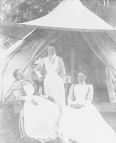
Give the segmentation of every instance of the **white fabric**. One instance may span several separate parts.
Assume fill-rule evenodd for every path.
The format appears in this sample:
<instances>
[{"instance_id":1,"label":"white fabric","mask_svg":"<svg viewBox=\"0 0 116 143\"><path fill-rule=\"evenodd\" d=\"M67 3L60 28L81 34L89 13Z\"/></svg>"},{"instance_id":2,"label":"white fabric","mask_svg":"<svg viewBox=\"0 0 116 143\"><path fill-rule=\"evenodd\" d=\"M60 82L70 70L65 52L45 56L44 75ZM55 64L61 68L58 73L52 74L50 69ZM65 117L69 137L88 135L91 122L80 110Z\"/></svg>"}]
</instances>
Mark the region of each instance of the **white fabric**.
<instances>
[{"instance_id":1,"label":"white fabric","mask_svg":"<svg viewBox=\"0 0 116 143\"><path fill-rule=\"evenodd\" d=\"M44 81L44 91L45 95L52 97L55 101L55 103L58 107L61 113L65 105L65 95L64 86L62 78L58 75L54 73L50 74L50 73L48 74L47 75Z\"/></svg>"},{"instance_id":2,"label":"white fabric","mask_svg":"<svg viewBox=\"0 0 116 143\"><path fill-rule=\"evenodd\" d=\"M34 92L34 89L32 84L28 82L29 83L23 86L23 87L27 95L30 96L28 95L32 96Z\"/></svg>"},{"instance_id":3,"label":"white fabric","mask_svg":"<svg viewBox=\"0 0 116 143\"><path fill-rule=\"evenodd\" d=\"M83 107L80 109L73 109L70 105L66 106L62 113L59 124L59 135L62 140L66 143L70 142L68 141L70 140L74 140L80 143L115 143L116 141L116 135L114 131L111 128L105 121L95 107L91 103L84 99L85 98L88 91L88 87L90 87L86 84L82 84L84 85L77 84L76 86L75 84L74 93L76 99L77 100L73 101L69 97L70 103L71 104L76 103L80 103L85 105L85 107Z\"/></svg>"},{"instance_id":4,"label":"white fabric","mask_svg":"<svg viewBox=\"0 0 116 143\"><path fill-rule=\"evenodd\" d=\"M83 107L80 109L74 109L68 106L64 109L60 120L59 127L59 135L65 143L68 143L70 139L71 140L74 140L80 143L115 143L116 141L116 134L111 128L105 121L100 114L92 104L89 104L85 106L87 107Z\"/></svg>"},{"instance_id":5,"label":"white fabric","mask_svg":"<svg viewBox=\"0 0 116 143\"><path fill-rule=\"evenodd\" d=\"M79 103L80 103L80 104L85 102L86 101L90 102L91 103L93 99L93 85L89 85L84 82L83 84L78 83L80 84L74 84L76 85L72 84L69 90L68 103L70 103L71 105L72 101L74 101L73 97L74 98L75 96L76 101L74 102Z\"/></svg>"},{"instance_id":6,"label":"white fabric","mask_svg":"<svg viewBox=\"0 0 116 143\"><path fill-rule=\"evenodd\" d=\"M64 87L63 80L58 74L60 70L61 66L60 68L60 64L63 64L61 63L60 62L60 58L56 56L54 58L53 56L52 62L49 58L49 57L44 58L45 68L47 72L46 79L45 77L44 84L44 92L45 92L44 94L48 96L52 96L50 97L54 98L56 105L60 108L58 109L62 112L63 107L64 109L65 103L65 92Z\"/></svg>"},{"instance_id":7,"label":"white fabric","mask_svg":"<svg viewBox=\"0 0 116 143\"><path fill-rule=\"evenodd\" d=\"M46 72L47 72L46 76L44 80L44 93L47 97L48 96L52 97L55 101L56 105L60 108L59 109L61 113L65 105L65 92L63 80L64 79L60 78L65 76L65 71L64 64L62 58L59 57L55 55L51 56L53 57L48 57L50 56L43 58L44 59L38 61L38 65L35 69L35 73L37 74L39 70L42 70L40 69L45 68Z\"/></svg>"},{"instance_id":8,"label":"white fabric","mask_svg":"<svg viewBox=\"0 0 116 143\"><path fill-rule=\"evenodd\" d=\"M84 83L83 85L79 84L76 84L74 88L74 96L76 97L76 101L79 102L80 102L84 99L85 99L88 92L88 85Z\"/></svg>"},{"instance_id":9,"label":"white fabric","mask_svg":"<svg viewBox=\"0 0 116 143\"><path fill-rule=\"evenodd\" d=\"M27 100L24 104L24 130L27 136L43 141L42 140L46 139L44 140L56 139L57 137L57 131L56 131L60 115L59 111L56 105L50 101L41 97L33 95L34 91L33 86L30 84L24 86L24 89L27 94ZM31 96L31 99L35 100L38 104L37 106L34 105L28 100ZM28 96L29 94L29 98Z\"/></svg>"},{"instance_id":10,"label":"white fabric","mask_svg":"<svg viewBox=\"0 0 116 143\"><path fill-rule=\"evenodd\" d=\"M55 55L54 55L50 57L46 57L43 59L44 65L45 63L45 68L48 74L49 73L55 73L59 74L59 73L62 67L63 68L64 68L64 64L62 58L59 57ZM65 73L64 72L64 74L65 74Z\"/></svg>"}]
</instances>

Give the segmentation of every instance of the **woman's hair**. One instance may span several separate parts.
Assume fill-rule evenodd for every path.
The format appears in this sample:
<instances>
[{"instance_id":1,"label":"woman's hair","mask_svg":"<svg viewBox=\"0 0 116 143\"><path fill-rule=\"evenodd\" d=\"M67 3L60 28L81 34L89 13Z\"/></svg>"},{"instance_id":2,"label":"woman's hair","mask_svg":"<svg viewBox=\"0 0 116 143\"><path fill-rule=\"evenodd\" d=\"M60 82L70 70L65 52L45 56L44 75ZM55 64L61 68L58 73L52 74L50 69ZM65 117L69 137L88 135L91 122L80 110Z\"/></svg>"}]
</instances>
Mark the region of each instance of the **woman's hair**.
<instances>
[{"instance_id":1,"label":"woman's hair","mask_svg":"<svg viewBox=\"0 0 116 143\"><path fill-rule=\"evenodd\" d=\"M16 69L13 73L14 78L17 79L17 72L21 69Z\"/></svg>"},{"instance_id":2,"label":"woman's hair","mask_svg":"<svg viewBox=\"0 0 116 143\"><path fill-rule=\"evenodd\" d=\"M48 50L51 46L52 47L56 50L54 45L53 44L49 44L48 46Z\"/></svg>"},{"instance_id":3,"label":"woman's hair","mask_svg":"<svg viewBox=\"0 0 116 143\"><path fill-rule=\"evenodd\" d=\"M55 44L53 43L51 43L47 46L55 47Z\"/></svg>"},{"instance_id":4,"label":"woman's hair","mask_svg":"<svg viewBox=\"0 0 116 143\"><path fill-rule=\"evenodd\" d=\"M77 75L77 76L81 76L86 77L84 73L83 72L79 72Z\"/></svg>"},{"instance_id":5,"label":"woman's hair","mask_svg":"<svg viewBox=\"0 0 116 143\"><path fill-rule=\"evenodd\" d=\"M92 83L91 82L91 81L88 74L86 73L88 72L82 72L84 71L77 73L77 77L79 73L80 74L83 74L85 77L87 85L88 84Z\"/></svg>"}]
</instances>

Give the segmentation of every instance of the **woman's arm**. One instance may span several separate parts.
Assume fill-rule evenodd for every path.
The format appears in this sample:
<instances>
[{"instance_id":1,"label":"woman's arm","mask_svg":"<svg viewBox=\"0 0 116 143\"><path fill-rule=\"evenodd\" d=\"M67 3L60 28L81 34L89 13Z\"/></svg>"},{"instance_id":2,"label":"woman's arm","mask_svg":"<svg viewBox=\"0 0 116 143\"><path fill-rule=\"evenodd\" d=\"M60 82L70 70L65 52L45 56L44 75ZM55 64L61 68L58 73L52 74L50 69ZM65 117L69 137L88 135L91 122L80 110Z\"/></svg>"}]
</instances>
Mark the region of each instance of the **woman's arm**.
<instances>
[{"instance_id":1,"label":"woman's arm","mask_svg":"<svg viewBox=\"0 0 116 143\"><path fill-rule=\"evenodd\" d=\"M13 81L12 87L13 99L15 96L15 102L19 101L18 100L18 97L22 95L22 89L21 91L22 87L22 86L18 80L17 79L14 83Z\"/></svg>"},{"instance_id":2,"label":"woman's arm","mask_svg":"<svg viewBox=\"0 0 116 143\"><path fill-rule=\"evenodd\" d=\"M66 73L64 63L62 58L60 56L59 59L59 73L58 73L62 78L65 77Z\"/></svg>"},{"instance_id":3,"label":"woman's arm","mask_svg":"<svg viewBox=\"0 0 116 143\"><path fill-rule=\"evenodd\" d=\"M45 63L44 62L44 58L40 59L34 62L38 64L37 65L34 70L35 73L39 78L40 79L42 75L41 74L42 69L43 70Z\"/></svg>"},{"instance_id":4,"label":"woman's arm","mask_svg":"<svg viewBox=\"0 0 116 143\"><path fill-rule=\"evenodd\" d=\"M34 105L37 106L38 104L33 98L33 96L18 96L17 100L18 98L19 101L23 100L21 101L26 101L30 102Z\"/></svg>"},{"instance_id":5,"label":"woman's arm","mask_svg":"<svg viewBox=\"0 0 116 143\"><path fill-rule=\"evenodd\" d=\"M68 100L67 98L68 102L69 106L70 105L74 103L73 99L74 101L74 84L72 84L69 90Z\"/></svg>"},{"instance_id":6,"label":"woman's arm","mask_svg":"<svg viewBox=\"0 0 116 143\"><path fill-rule=\"evenodd\" d=\"M93 100L93 94L94 92L93 85L88 85L88 92L87 101L91 103Z\"/></svg>"}]
</instances>

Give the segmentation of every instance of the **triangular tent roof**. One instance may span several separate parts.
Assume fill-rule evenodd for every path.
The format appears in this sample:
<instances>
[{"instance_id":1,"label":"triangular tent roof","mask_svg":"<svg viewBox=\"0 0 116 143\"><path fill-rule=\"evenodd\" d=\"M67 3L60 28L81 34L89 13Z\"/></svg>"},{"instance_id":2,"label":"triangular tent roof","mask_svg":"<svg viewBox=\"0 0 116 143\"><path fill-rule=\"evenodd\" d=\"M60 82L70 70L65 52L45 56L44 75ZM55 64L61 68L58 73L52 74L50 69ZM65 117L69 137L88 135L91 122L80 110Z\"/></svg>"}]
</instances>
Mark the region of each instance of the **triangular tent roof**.
<instances>
[{"instance_id":1,"label":"triangular tent roof","mask_svg":"<svg viewBox=\"0 0 116 143\"><path fill-rule=\"evenodd\" d=\"M47 15L43 17L36 20L30 21L23 24L36 27L52 28L62 29L67 29L81 31L94 31L111 30L115 30L114 28L105 22L100 18L89 10L84 6L83 5L80 1L81 0L64 0L57 8Z\"/></svg>"},{"instance_id":2,"label":"triangular tent roof","mask_svg":"<svg viewBox=\"0 0 116 143\"><path fill-rule=\"evenodd\" d=\"M66 30L83 31L103 31L107 32L111 31L115 31L116 29L111 26L96 15L89 10L78 0L65 0L59 4L54 10L47 15L41 18L20 24L14 23L0 22L0 33L1 33L8 36L14 37L18 39L21 39L32 30L35 28L39 28L56 29Z\"/></svg>"}]
</instances>

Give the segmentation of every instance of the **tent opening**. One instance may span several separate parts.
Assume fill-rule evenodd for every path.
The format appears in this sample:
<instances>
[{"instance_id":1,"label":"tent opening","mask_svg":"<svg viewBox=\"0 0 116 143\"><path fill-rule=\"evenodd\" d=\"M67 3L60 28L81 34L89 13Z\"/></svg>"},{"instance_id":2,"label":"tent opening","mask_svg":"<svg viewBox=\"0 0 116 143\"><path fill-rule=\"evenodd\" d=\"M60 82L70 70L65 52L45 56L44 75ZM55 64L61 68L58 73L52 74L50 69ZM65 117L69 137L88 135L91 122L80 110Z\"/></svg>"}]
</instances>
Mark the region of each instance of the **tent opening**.
<instances>
[{"instance_id":1,"label":"tent opening","mask_svg":"<svg viewBox=\"0 0 116 143\"><path fill-rule=\"evenodd\" d=\"M77 81L76 77L78 72L84 72L87 77L87 82L93 84L94 88L94 99L92 99L96 102L108 102L109 100L107 89L106 78L106 69L105 65L101 62L91 49L83 37L84 36L80 33L82 32L66 32L56 41L55 46L56 44L57 54L62 57L63 57L67 73L68 73L71 75L71 67L71 60L75 60L74 61L74 80L75 78L74 83L78 82ZM73 59L71 57L71 48L73 48Z\"/></svg>"},{"instance_id":2,"label":"tent opening","mask_svg":"<svg viewBox=\"0 0 116 143\"><path fill-rule=\"evenodd\" d=\"M108 41L108 36L107 38L106 34L100 33L92 33L86 32L88 33L73 31L48 30L43 29L43 30L36 29L27 38L22 40L19 45L14 45L14 49L13 51L11 46L11 48L12 52L8 54L6 58L4 59L2 64L4 65L3 69L1 73L0 88L1 86L1 94L0 92L2 102L6 101L7 97L9 98L9 97L11 90L11 86L14 80L13 76L12 74L15 69L19 68L23 70L27 73L27 79L32 77L30 75L32 71L31 68L31 64L36 60L47 55L47 47L50 43L54 43L56 50L57 55L61 56L63 59L65 64L66 72L70 74L71 76L74 75L75 80L71 82L73 83L77 83L76 76L79 71L84 72L87 77L87 82L93 84L94 88L94 101L100 101L107 102L111 101L111 98L115 96L114 90L112 87L112 80L113 78L111 76L113 72L108 72L111 71L116 70L112 68L111 69L112 65L108 66L107 62L116 64L115 63L111 61L115 61L115 50L113 46L112 45L111 41ZM103 45L106 44L107 46ZM73 74L71 73L74 72Z\"/></svg>"}]
</instances>

